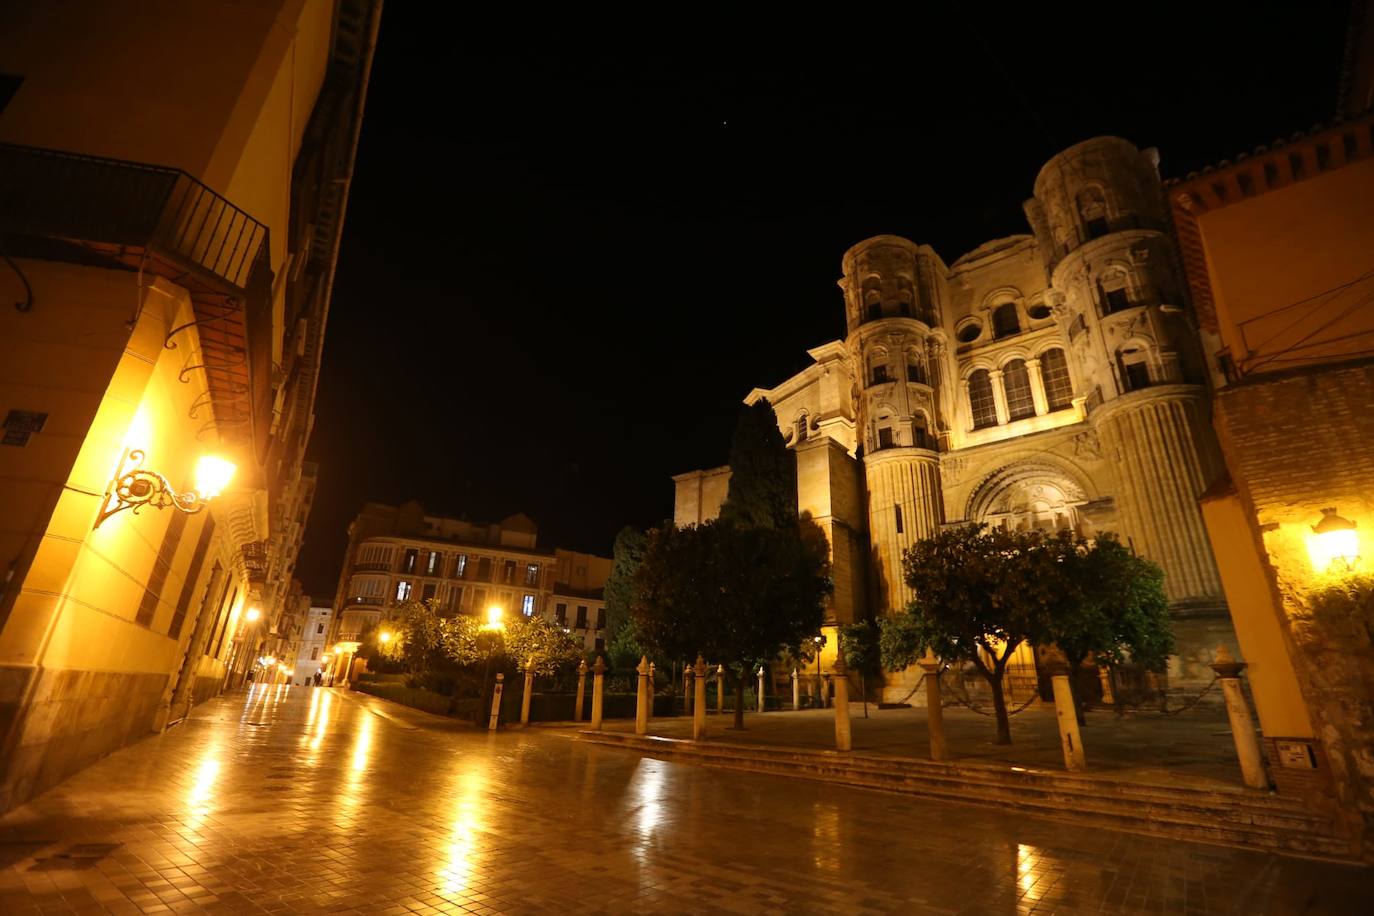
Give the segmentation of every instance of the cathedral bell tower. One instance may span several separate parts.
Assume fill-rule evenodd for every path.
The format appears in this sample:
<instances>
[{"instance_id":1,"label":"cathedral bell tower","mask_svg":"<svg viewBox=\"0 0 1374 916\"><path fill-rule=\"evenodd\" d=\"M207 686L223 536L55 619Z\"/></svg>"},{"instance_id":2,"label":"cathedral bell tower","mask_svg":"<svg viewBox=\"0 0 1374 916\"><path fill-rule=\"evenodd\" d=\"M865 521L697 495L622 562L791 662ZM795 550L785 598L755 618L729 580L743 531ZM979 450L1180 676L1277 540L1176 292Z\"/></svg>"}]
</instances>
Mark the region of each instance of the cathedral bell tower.
<instances>
[{"instance_id":1,"label":"cathedral bell tower","mask_svg":"<svg viewBox=\"0 0 1374 916\"><path fill-rule=\"evenodd\" d=\"M938 457L947 428L938 406L945 386L945 338L940 319L940 293L932 255L906 239L880 235L857 244L844 255L841 287L844 291L847 330L846 345L853 370L852 398L857 453L864 465L868 523L877 576L874 606L879 613L890 614L903 608L911 596L902 576L902 553L915 542L933 535L944 518Z\"/></svg>"}]
</instances>

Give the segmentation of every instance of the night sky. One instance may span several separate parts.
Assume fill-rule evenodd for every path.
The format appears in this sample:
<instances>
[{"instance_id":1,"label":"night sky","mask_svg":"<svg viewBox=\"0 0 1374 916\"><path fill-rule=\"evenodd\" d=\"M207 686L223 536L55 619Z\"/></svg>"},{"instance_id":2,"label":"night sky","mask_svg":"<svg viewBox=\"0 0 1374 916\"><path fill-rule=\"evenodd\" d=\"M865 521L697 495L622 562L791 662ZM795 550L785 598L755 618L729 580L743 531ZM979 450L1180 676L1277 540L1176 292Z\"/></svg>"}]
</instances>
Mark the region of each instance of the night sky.
<instances>
[{"instance_id":1,"label":"night sky","mask_svg":"<svg viewBox=\"0 0 1374 916\"><path fill-rule=\"evenodd\" d=\"M693 45L691 54L664 55L659 40L567 44L518 57L512 30L489 35L469 21L437 22L439 4L390 2L385 9L337 272L309 459L320 463L320 483L297 573L318 604L332 601L349 522L365 501L419 500L432 512L490 522L521 510L540 523L540 543L608 555L622 525L648 526L672 515L672 474L725 463L737 406L751 388L774 385L809 364L805 349L844 336L839 260L850 244L889 232L932 245L948 263L985 240L1029 231L1020 208L1042 163L1060 149L1094 135L1114 134L1161 150L1163 174L1170 178L1332 118L1348 7L1345 3L1019 6L994 16L990 5L917 4L913 21L833 14L833 33L807 47L756 35Z\"/></svg>"}]
</instances>

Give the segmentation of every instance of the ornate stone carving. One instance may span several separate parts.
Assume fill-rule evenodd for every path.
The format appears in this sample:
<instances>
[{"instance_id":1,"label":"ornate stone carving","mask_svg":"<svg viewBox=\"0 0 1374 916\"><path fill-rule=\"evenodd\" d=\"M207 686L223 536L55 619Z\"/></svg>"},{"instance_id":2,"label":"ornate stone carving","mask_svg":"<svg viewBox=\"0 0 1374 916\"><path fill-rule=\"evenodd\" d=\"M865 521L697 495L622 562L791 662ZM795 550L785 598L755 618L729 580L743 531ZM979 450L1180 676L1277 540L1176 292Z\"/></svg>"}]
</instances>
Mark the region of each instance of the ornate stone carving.
<instances>
[{"instance_id":1,"label":"ornate stone carving","mask_svg":"<svg viewBox=\"0 0 1374 916\"><path fill-rule=\"evenodd\" d=\"M1102 456L1101 448L1096 431L1086 430L1074 436L1073 440L1073 453L1076 458L1087 460L1101 460Z\"/></svg>"}]
</instances>

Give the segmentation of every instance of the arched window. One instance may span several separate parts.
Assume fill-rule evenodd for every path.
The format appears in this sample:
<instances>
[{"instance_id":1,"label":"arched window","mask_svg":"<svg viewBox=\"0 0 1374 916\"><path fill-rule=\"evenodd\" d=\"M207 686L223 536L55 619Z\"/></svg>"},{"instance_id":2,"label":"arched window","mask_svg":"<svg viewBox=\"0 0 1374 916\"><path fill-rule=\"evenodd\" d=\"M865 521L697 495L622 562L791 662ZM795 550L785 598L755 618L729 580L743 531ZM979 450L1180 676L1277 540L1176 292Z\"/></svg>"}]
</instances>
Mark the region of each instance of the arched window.
<instances>
[{"instance_id":1,"label":"arched window","mask_svg":"<svg viewBox=\"0 0 1374 916\"><path fill-rule=\"evenodd\" d=\"M1104 316L1132 307L1130 295L1128 279L1124 271L1118 268L1106 271L1098 280L1102 312Z\"/></svg>"},{"instance_id":2,"label":"arched window","mask_svg":"<svg viewBox=\"0 0 1374 916\"><path fill-rule=\"evenodd\" d=\"M869 357L869 384L874 385L892 381L889 371L887 350L877 349L872 352Z\"/></svg>"},{"instance_id":3,"label":"arched window","mask_svg":"<svg viewBox=\"0 0 1374 916\"><path fill-rule=\"evenodd\" d=\"M1078 206L1087 239L1094 239L1108 233L1109 229L1106 202L1103 193L1098 188L1087 188L1078 194Z\"/></svg>"},{"instance_id":4,"label":"arched window","mask_svg":"<svg viewBox=\"0 0 1374 916\"><path fill-rule=\"evenodd\" d=\"M864 298L865 320L875 320L882 317L881 294L877 288L871 286L864 289Z\"/></svg>"},{"instance_id":5,"label":"arched window","mask_svg":"<svg viewBox=\"0 0 1374 916\"><path fill-rule=\"evenodd\" d=\"M808 437L808 419L807 414L803 412L798 417L795 424L796 433L795 434L795 442L800 443L806 441Z\"/></svg>"},{"instance_id":6,"label":"arched window","mask_svg":"<svg viewBox=\"0 0 1374 916\"><path fill-rule=\"evenodd\" d=\"M906 351L907 382L926 384L926 378L924 362L919 351L913 347Z\"/></svg>"},{"instance_id":7,"label":"arched window","mask_svg":"<svg viewBox=\"0 0 1374 916\"><path fill-rule=\"evenodd\" d=\"M918 415L912 420L913 441L913 445L918 448L933 449L936 447L934 439L929 432L926 419L923 415Z\"/></svg>"},{"instance_id":8,"label":"arched window","mask_svg":"<svg viewBox=\"0 0 1374 916\"><path fill-rule=\"evenodd\" d=\"M1056 347L1040 354L1042 378L1049 412L1071 407L1073 396L1073 389L1064 351Z\"/></svg>"},{"instance_id":9,"label":"arched window","mask_svg":"<svg viewBox=\"0 0 1374 916\"><path fill-rule=\"evenodd\" d=\"M968 389L971 415L973 419L974 430L997 425L997 417L992 385L990 376L987 370L979 369L969 377Z\"/></svg>"},{"instance_id":10,"label":"arched window","mask_svg":"<svg viewBox=\"0 0 1374 916\"><path fill-rule=\"evenodd\" d=\"M1129 392L1148 387L1151 383L1147 353L1143 350L1138 348L1130 348L1118 351L1118 359L1123 387L1123 391Z\"/></svg>"},{"instance_id":11,"label":"arched window","mask_svg":"<svg viewBox=\"0 0 1374 916\"><path fill-rule=\"evenodd\" d=\"M993 314L994 337L999 339L1020 333L1019 319L1015 303L1006 303L996 308Z\"/></svg>"},{"instance_id":12,"label":"arched window","mask_svg":"<svg viewBox=\"0 0 1374 916\"><path fill-rule=\"evenodd\" d=\"M1029 374L1025 361L1020 359L1013 359L1003 367L1003 379L1009 418L1015 420L1035 416L1034 402L1031 390Z\"/></svg>"}]
</instances>

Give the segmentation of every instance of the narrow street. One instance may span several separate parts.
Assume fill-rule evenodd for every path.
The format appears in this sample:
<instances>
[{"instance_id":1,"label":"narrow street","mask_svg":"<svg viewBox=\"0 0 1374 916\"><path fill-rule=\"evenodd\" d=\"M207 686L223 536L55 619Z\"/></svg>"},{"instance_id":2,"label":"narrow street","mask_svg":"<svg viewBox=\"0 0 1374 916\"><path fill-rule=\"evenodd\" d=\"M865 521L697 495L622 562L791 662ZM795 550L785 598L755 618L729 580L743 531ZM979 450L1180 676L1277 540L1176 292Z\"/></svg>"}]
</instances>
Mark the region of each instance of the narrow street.
<instances>
[{"instance_id":1,"label":"narrow street","mask_svg":"<svg viewBox=\"0 0 1374 916\"><path fill-rule=\"evenodd\" d=\"M489 734L379 701L330 689L259 689L211 700L181 726L120 751L0 821L0 914L179 912L292 913L959 912L1350 913L1367 907L1371 876L1362 869L1080 828L986 810L772 777L696 768L584 745L550 729Z\"/></svg>"}]
</instances>

